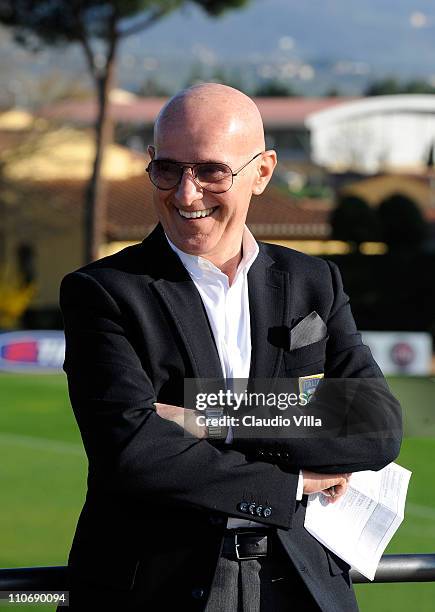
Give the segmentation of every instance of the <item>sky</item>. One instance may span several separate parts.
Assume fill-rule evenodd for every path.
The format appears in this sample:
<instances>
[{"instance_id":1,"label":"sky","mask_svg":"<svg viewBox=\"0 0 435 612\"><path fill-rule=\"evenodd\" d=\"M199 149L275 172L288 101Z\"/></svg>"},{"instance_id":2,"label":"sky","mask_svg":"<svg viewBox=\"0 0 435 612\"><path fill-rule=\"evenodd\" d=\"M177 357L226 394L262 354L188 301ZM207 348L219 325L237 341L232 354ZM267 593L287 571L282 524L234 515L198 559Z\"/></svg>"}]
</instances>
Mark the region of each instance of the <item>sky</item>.
<instances>
[{"instance_id":1,"label":"sky","mask_svg":"<svg viewBox=\"0 0 435 612\"><path fill-rule=\"evenodd\" d=\"M184 85L194 65L206 74L223 68L243 79L248 85L260 80L279 79L305 95L321 95L334 88L347 95L359 95L369 82L388 75L395 75L404 80L421 77L435 84L435 3L430 0L331 0L251 0L245 9L229 11L219 19L207 17L204 12L188 3L186 8L160 21L147 31L125 40L120 50L118 76L118 85L135 91L148 79L157 80L171 90ZM51 71L59 88L66 82L87 82L82 50L76 48L50 50L36 56L10 45L8 34L0 32L0 53L6 60L0 68L0 79L4 92L13 91L15 96L25 101L36 97L41 75Z\"/></svg>"}]
</instances>

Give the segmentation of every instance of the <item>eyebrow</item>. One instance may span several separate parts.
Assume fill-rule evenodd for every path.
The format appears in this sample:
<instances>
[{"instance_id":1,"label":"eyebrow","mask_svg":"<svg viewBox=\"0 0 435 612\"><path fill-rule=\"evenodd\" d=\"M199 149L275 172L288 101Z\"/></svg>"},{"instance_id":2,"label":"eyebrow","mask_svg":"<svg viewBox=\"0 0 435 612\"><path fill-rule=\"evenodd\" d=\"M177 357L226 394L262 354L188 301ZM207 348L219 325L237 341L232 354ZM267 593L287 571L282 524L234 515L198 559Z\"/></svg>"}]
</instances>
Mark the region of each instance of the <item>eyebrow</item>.
<instances>
[{"instance_id":1,"label":"eyebrow","mask_svg":"<svg viewBox=\"0 0 435 612\"><path fill-rule=\"evenodd\" d=\"M210 159L198 161L180 161L170 158L164 157L161 158L154 158L153 162L154 161L163 161L170 162L178 164L194 164L211 163L215 163L219 164L230 165L226 162L221 161L214 159Z\"/></svg>"}]
</instances>

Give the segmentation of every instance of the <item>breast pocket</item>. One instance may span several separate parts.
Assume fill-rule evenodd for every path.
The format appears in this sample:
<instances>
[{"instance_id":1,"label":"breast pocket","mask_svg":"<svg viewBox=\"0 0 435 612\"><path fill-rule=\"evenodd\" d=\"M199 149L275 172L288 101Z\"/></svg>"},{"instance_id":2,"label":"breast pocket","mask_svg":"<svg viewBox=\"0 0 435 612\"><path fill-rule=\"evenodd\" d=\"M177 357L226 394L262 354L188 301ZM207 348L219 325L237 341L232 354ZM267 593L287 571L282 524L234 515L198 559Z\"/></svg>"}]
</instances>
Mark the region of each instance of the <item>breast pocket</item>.
<instances>
[{"instance_id":1,"label":"breast pocket","mask_svg":"<svg viewBox=\"0 0 435 612\"><path fill-rule=\"evenodd\" d=\"M287 376L291 372L298 376L310 375L324 372L324 366L326 354L326 347L329 336L327 336L321 340L305 346L284 352L284 364Z\"/></svg>"}]
</instances>

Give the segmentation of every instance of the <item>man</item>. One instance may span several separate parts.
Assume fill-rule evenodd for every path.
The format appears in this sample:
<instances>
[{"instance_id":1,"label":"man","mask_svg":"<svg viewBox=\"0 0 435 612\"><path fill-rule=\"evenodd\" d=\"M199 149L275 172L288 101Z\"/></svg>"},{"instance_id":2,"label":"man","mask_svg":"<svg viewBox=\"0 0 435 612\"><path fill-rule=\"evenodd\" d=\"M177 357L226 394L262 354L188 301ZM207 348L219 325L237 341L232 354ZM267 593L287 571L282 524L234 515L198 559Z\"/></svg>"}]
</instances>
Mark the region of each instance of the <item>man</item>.
<instances>
[{"instance_id":1,"label":"man","mask_svg":"<svg viewBox=\"0 0 435 612\"><path fill-rule=\"evenodd\" d=\"M322 491L332 502L345 492L351 471L382 468L399 454L400 431L358 441L352 438L292 440L242 439L234 427L223 433L203 426L184 402L184 379L301 379L322 374L327 378L376 378L383 377L357 332L335 265L286 249L257 243L244 225L251 197L264 192L276 164L276 152L265 149L262 121L254 102L236 89L207 83L182 91L168 102L157 118L148 174L154 185L154 203L160 223L143 242L67 275L61 284L60 302L65 324L66 346L65 364L71 401L89 461L88 491L69 556L71 609L162 610L185 609L191 611L323 610L348 612L357 609L347 564L316 541L303 527L308 493ZM293 330L313 313L323 333L313 341L314 322L308 330L308 339L295 348ZM384 411L400 430L396 402L386 390Z\"/></svg>"}]
</instances>

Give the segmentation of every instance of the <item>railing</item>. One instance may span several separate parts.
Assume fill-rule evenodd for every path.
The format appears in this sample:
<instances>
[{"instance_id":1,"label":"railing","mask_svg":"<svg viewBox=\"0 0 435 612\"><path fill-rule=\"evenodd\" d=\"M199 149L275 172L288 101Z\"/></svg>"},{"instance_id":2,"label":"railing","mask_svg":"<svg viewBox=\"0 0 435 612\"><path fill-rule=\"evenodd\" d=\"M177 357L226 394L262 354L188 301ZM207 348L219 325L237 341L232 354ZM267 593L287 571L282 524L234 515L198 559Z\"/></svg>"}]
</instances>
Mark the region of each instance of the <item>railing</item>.
<instances>
[{"instance_id":1,"label":"railing","mask_svg":"<svg viewBox=\"0 0 435 612\"><path fill-rule=\"evenodd\" d=\"M382 557L376 572L375 578L373 582L380 583L411 582L435 582L435 554L390 554ZM352 570L351 576L354 583L369 583L370 581L359 573Z\"/></svg>"},{"instance_id":2,"label":"railing","mask_svg":"<svg viewBox=\"0 0 435 612\"><path fill-rule=\"evenodd\" d=\"M373 582L380 583L411 582L435 582L435 554L397 554L383 556L378 567L375 578ZM54 567L40 567L22 568L0 569L0 591L41 591L45 590L54 591L68 591L67 567L62 566ZM351 576L354 583L367 583L372 582L352 569Z\"/></svg>"}]
</instances>

